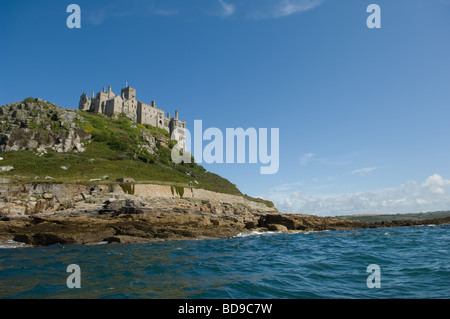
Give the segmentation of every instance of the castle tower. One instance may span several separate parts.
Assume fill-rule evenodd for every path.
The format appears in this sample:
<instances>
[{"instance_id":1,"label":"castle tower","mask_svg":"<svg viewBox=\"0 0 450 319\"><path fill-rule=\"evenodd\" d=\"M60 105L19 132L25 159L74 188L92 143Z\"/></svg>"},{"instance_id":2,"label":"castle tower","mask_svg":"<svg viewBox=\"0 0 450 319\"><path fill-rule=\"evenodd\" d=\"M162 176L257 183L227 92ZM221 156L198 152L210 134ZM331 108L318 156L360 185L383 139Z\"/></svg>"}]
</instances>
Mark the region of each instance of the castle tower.
<instances>
[{"instance_id":1,"label":"castle tower","mask_svg":"<svg viewBox=\"0 0 450 319\"><path fill-rule=\"evenodd\" d=\"M127 87L122 89L121 94L124 98L125 100L129 100L137 98L136 97L136 89L133 88L129 86Z\"/></svg>"}]
</instances>

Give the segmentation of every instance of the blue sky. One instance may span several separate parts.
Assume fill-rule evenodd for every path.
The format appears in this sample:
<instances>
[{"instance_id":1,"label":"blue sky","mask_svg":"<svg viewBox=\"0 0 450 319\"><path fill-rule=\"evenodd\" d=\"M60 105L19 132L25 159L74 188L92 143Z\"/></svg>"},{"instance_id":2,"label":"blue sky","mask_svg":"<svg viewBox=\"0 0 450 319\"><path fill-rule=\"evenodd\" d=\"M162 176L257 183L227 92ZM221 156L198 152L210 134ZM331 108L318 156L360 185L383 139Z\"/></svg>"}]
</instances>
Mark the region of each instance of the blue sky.
<instances>
[{"instance_id":1,"label":"blue sky","mask_svg":"<svg viewBox=\"0 0 450 319\"><path fill-rule=\"evenodd\" d=\"M259 174L260 164L211 164L204 167L236 183L243 193L273 200L281 211L331 215L358 213L400 213L450 209L450 1L446 0L271 0L75 1L0 1L0 106L29 96L40 97L61 106L76 108L82 92L99 91L110 84L116 93L128 82L137 89L138 99L147 102L155 99L158 106L172 114L177 108L190 129L195 119L202 119L204 127L231 128L280 128L280 168L276 175ZM68 29L66 7L74 2L81 7L81 29ZM366 8L373 2L381 7L381 29L368 29Z\"/></svg>"}]
</instances>

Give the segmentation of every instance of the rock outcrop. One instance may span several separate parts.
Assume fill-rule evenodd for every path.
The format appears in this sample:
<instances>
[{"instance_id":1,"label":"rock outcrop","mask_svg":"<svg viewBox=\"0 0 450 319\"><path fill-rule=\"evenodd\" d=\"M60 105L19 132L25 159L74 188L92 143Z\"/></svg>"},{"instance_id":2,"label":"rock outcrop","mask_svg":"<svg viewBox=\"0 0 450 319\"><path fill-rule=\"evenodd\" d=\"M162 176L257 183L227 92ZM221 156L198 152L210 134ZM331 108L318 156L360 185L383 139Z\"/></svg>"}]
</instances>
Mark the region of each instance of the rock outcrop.
<instances>
[{"instance_id":1,"label":"rock outcrop","mask_svg":"<svg viewBox=\"0 0 450 319\"><path fill-rule=\"evenodd\" d=\"M58 199L56 185L41 188L47 192L42 194L40 199L35 198L31 201L19 200L4 203L2 212L0 216L0 241L12 240L35 246L58 244L91 244L100 242L117 243L148 242L171 240L179 240L217 238L226 238L245 233L268 231L284 232L333 230L409 226L425 224L433 224L450 223L450 217L438 220L371 223L349 220L333 217L321 217L303 214L284 214L270 208L263 209L241 203L230 203L190 198L149 197L145 198L121 192L117 187L89 188L91 195L77 195L72 202L65 202ZM16 199L25 193L25 189L16 189ZM86 190L80 185L72 188L73 192ZM66 186L65 191L71 191Z\"/></svg>"},{"instance_id":2,"label":"rock outcrop","mask_svg":"<svg viewBox=\"0 0 450 319\"><path fill-rule=\"evenodd\" d=\"M81 119L76 110L58 107L52 104L39 99L33 101L26 99L29 101L10 104L0 107L0 152L28 150L37 151L40 153L45 153L47 148L59 152L70 152L68 151L83 152L85 149L85 145L89 140L91 136L79 127L77 123Z\"/></svg>"}]
</instances>

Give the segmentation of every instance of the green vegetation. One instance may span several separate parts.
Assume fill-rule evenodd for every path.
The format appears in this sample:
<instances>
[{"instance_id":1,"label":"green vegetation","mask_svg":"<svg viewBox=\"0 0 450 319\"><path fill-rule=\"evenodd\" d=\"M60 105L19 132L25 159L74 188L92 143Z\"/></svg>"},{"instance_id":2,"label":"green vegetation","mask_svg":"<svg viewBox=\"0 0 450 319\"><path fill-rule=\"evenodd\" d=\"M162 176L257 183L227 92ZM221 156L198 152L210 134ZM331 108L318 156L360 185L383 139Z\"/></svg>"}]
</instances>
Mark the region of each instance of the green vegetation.
<instances>
[{"instance_id":1,"label":"green vegetation","mask_svg":"<svg viewBox=\"0 0 450 319\"><path fill-rule=\"evenodd\" d=\"M135 191L135 185L130 183L122 183L118 184L120 185L124 192L124 193L134 195Z\"/></svg>"},{"instance_id":2,"label":"green vegetation","mask_svg":"<svg viewBox=\"0 0 450 319\"><path fill-rule=\"evenodd\" d=\"M33 97L29 97L23 100L24 103L29 102L34 102L32 103L36 102L34 98Z\"/></svg>"},{"instance_id":3,"label":"green vegetation","mask_svg":"<svg viewBox=\"0 0 450 319\"><path fill-rule=\"evenodd\" d=\"M245 198L256 202L257 202L265 204L268 207L274 208L274 203L272 201L261 199L263 198L255 198L251 197L246 194L242 196Z\"/></svg>"},{"instance_id":4,"label":"green vegetation","mask_svg":"<svg viewBox=\"0 0 450 319\"><path fill-rule=\"evenodd\" d=\"M386 221L384 222L393 221L403 221L408 220L417 221L429 219L440 218L444 218L450 216L450 211L440 211L438 212L417 213L403 214L387 214L383 215L383 214L358 215L338 216L341 218L372 223Z\"/></svg>"},{"instance_id":5,"label":"green vegetation","mask_svg":"<svg viewBox=\"0 0 450 319\"><path fill-rule=\"evenodd\" d=\"M175 195L175 193L181 197L179 198L182 198L184 194L184 187L180 186L171 186L171 191L172 195Z\"/></svg>"},{"instance_id":6,"label":"green vegetation","mask_svg":"<svg viewBox=\"0 0 450 319\"><path fill-rule=\"evenodd\" d=\"M169 133L165 130L161 128L153 127L154 126L147 124L143 125L141 124L137 124L140 126L145 128L154 134L159 135L160 135L164 136L168 138L170 137Z\"/></svg>"},{"instance_id":7,"label":"green vegetation","mask_svg":"<svg viewBox=\"0 0 450 319\"><path fill-rule=\"evenodd\" d=\"M1 166L9 165L15 167L12 171L0 173L1 177L19 183L29 182L76 183L86 184L95 183L116 183L116 179L125 177L134 179L136 183L152 183L172 186L175 193L183 197L184 187L200 188L228 194L243 195L234 184L216 174L207 171L201 166L193 162L189 163L174 164L171 160L171 148L175 145L175 141L170 141L168 133L164 130L147 125L136 124L123 115L115 119L99 114L79 112L81 119L75 123L87 133L92 135L90 142L85 145L86 151L81 153L72 152L66 153L58 153L47 149L47 154L39 155L32 151L22 151L2 153L3 160ZM154 138L154 154L149 153L141 145L149 145L148 137ZM121 185L125 192L133 194L135 185L123 183ZM273 208L273 203L244 195L247 199L266 203ZM31 127L46 133L39 124L32 124ZM62 129L54 125L46 121L50 125L51 129ZM53 180L45 180L45 176L51 176ZM103 179L100 181L91 181L91 179ZM108 179L102 178L107 175Z\"/></svg>"}]
</instances>

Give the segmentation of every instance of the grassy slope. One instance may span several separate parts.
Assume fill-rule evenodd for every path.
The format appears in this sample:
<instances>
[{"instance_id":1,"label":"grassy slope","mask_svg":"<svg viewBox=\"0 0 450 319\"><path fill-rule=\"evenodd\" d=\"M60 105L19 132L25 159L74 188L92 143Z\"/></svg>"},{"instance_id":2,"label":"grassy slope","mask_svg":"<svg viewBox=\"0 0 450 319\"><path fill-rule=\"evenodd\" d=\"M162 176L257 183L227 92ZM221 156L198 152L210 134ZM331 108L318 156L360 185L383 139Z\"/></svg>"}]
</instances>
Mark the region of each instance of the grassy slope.
<instances>
[{"instance_id":1,"label":"grassy slope","mask_svg":"<svg viewBox=\"0 0 450 319\"><path fill-rule=\"evenodd\" d=\"M1 166L14 166L14 171L0 173L0 177L9 179L14 182L36 182L35 176L39 176L39 181L44 183L46 175L54 178L51 182L84 183L90 183L90 179L98 179L106 175L110 178L100 183L114 183L117 178L124 177L132 178L138 183L153 183L169 185L190 186L229 194L242 195L236 186L227 180L214 173L208 172L198 164L175 164L171 162L170 155L171 149L157 142L157 153L153 155L141 150L137 145L145 143L142 136L142 129L147 130L159 141L167 141L169 146L173 144L169 139L168 133L163 130L149 126L145 126L134 123L124 116L114 120L103 115L80 112L83 120L78 122L79 126L92 135L92 142L87 144L85 153L58 153L51 151L42 156L37 156L36 152L28 151L10 152L0 154L4 159L0 162ZM66 166L67 170L62 169L61 166Z\"/></svg>"}]
</instances>

